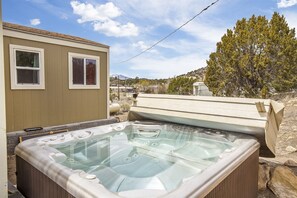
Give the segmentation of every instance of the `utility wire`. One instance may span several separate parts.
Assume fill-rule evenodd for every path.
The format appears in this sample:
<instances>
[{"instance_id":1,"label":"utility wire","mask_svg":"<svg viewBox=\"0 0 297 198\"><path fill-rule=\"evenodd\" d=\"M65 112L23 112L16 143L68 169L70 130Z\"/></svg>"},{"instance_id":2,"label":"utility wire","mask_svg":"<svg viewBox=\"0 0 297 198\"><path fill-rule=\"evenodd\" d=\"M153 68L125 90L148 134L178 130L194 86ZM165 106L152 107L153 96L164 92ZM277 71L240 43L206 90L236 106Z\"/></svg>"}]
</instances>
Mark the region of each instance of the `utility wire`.
<instances>
[{"instance_id":1,"label":"utility wire","mask_svg":"<svg viewBox=\"0 0 297 198\"><path fill-rule=\"evenodd\" d=\"M195 15L190 19L173 31L155 43L146 49L142 51L138 54L127 59L118 63L119 64L127 62L141 55L150 50L165 40L178 31L192 21L197 17L207 10L212 6L216 4L216 3L220 1L221 0L217 0L213 2L203 9L201 11Z\"/></svg>"}]
</instances>

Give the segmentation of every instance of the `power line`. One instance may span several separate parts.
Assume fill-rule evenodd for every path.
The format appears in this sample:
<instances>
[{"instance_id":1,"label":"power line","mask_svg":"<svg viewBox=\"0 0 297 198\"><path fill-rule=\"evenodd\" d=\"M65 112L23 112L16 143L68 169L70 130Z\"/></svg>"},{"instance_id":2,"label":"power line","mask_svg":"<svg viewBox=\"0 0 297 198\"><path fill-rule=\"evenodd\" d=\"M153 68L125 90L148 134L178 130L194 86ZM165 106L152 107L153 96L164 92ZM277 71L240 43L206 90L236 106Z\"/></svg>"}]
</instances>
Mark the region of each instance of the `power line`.
<instances>
[{"instance_id":1,"label":"power line","mask_svg":"<svg viewBox=\"0 0 297 198\"><path fill-rule=\"evenodd\" d=\"M192 21L197 17L207 10L212 6L216 4L216 3L220 1L221 0L217 0L213 2L203 9L198 13L191 18L183 24L173 31L155 43L146 49L142 51L138 54L127 59L118 63L119 64L127 62L141 55L150 50L159 44L178 31Z\"/></svg>"}]
</instances>

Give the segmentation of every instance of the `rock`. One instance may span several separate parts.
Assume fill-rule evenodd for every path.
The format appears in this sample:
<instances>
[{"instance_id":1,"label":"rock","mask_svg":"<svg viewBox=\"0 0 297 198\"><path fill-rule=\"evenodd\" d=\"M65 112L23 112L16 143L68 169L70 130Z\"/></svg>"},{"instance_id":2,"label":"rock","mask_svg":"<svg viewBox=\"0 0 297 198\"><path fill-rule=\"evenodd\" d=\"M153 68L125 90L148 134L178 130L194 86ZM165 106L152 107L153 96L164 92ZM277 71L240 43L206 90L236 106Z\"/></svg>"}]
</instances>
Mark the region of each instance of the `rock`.
<instances>
[{"instance_id":1,"label":"rock","mask_svg":"<svg viewBox=\"0 0 297 198\"><path fill-rule=\"evenodd\" d=\"M297 150L297 149L292 146L287 146L286 149L286 151L291 152L296 152Z\"/></svg>"},{"instance_id":2,"label":"rock","mask_svg":"<svg viewBox=\"0 0 297 198\"><path fill-rule=\"evenodd\" d=\"M284 165L292 167L297 167L297 162L295 160L289 159L286 161L285 161Z\"/></svg>"},{"instance_id":3,"label":"rock","mask_svg":"<svg viewBox=\"0 0 297 198\"><path fill-rule=\"evenodd\" d=\"M259 191L258 194L257 198L278 198L268 189L264 190L266 191Z\"/></svg>"},{"instance_id":4,"label":"rock","mask_svg":"<svg viewBox=\"0 0 297 198\"><path fill-rule=\"evenodd\" d=\"M274 158L266 158L260 157L259 160L259 164L265 164L269 166L270 168L274 168L281 165L292 167L297 167L297 153L292 153L292 154L284 156L278 156Z\"/></svg>"},{"instance_id":5,"label":"rock","mask_svg":"<svg viewBox=\"0 0 297 198\"><path fill-rule=\"evenodd\" d=\"M270 188L277 197L284 198L288 198L297 197L297 177L292 171L292 170L287 167L283 166L280 166L276 167L272 174L271 179L268 183L269 188Z\"/></svg>"},{"instance_id":6,"label":"rock","mask_svg":"<svg viewBox=\"0 0 297 198\"><path fill-rule=\"evenodd\" d=\"M264 164L263 165L259 164L258 181L258 190L261 191L266 189L267 188L267 184L270 178L269 174L270 170L270 167L268 165Z\"/></svg>"}]
</instances>

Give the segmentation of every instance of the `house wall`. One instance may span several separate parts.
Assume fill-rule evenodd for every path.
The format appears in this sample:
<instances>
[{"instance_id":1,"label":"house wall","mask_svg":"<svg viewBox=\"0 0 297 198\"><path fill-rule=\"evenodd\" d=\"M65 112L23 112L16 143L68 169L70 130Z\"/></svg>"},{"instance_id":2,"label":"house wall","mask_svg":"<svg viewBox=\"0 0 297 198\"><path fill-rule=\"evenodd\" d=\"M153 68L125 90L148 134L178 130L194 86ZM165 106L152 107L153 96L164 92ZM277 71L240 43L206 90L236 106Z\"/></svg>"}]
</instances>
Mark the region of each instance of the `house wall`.
<instances>
[{"instance_id":1,"label":"house wall","mask_svg":"<svg viewBox=\"0 0 297 198\"><path fill-rule=\"evenodd\" d=\"M28 40L6 36L4 36L4 44L5 78L6 107L7 129L8 132L21 130L25 128L34 127L44 127L79 122L101 119L107 118L107 103L108 105L107 97L108 91L107 87L108 79L107 73L108 67L108 55L107 51L103 52L77 48ZM39 48L44 48L45 90L11 90L10 73L10 67L9 44L13 44ZM90 55L100 56L100 89L86 90L70 90L68 78L68 52L78 53Z\"/></svg>"}]
</instances>

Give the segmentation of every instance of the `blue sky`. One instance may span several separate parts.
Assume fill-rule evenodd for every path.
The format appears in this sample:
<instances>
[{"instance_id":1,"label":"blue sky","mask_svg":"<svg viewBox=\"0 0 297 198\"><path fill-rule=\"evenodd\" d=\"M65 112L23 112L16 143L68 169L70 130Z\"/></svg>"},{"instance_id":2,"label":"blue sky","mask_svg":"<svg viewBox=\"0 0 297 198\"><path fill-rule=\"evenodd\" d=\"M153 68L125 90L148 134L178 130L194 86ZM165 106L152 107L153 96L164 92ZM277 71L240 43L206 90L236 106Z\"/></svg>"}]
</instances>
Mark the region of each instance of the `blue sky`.
<instances>
[{"instance_id":1,"label":"blue sky","mask_svg":"<svg viewBox=\"0 0 297 198\"><path fill-rule=\"evenodd\" d=\"M290 27L297 28L297 0L221 0L175 34L151 50L132 60L124 63L119 63L141 52L168 34L199 12L215 0L205 0L112 0L108 1L100 0L3 0L3 20L9 22L76 36L109 45L111 49L110 60L111 74L122 74L131 77L166 78L185 73L205 66L210 53L215 51L217 43L228 28L234 27L236 21L244 17L248 18L253 15L265 15L269 20L274 11L284 14Z\"/></svg>"}]
</instances>

